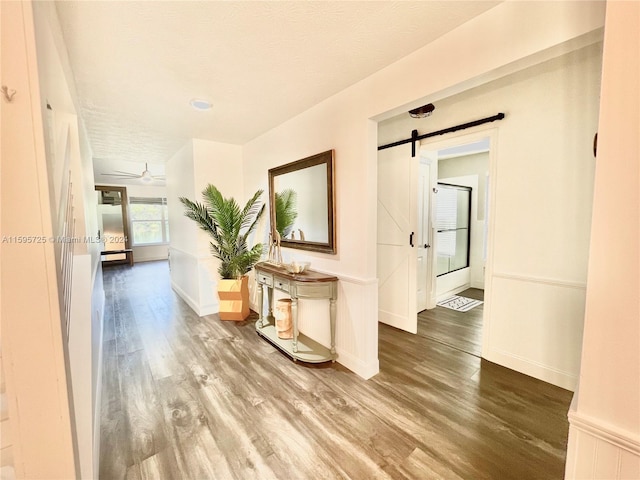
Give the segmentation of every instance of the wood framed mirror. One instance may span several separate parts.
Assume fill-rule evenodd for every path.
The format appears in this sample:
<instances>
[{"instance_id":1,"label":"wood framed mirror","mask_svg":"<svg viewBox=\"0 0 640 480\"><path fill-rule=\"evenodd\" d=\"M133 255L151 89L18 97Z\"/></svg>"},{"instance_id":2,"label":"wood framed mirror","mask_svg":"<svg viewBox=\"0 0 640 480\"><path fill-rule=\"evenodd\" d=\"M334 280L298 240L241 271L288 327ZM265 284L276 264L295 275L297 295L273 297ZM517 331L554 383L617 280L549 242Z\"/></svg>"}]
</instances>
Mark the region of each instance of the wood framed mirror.
<instances>
[{"instance_id":1,"label":"wood framed mirror","mask_svg":"<svg viewBox=\"0 0 640 480\"><path fill-rule=\"evenodd\" d=\"M331 254L336 254L335 204L334 197L334 149L268 170L269 180L269 199L272 236L276 230L280 234L282 247L314 251Z\"/></svg>"},{"instance_id":2,"label":"wood framed mirror","mask_svg":"<svg viewBox=\"0 0 640 480\"><path fill-rule=\"evenodd\" d=\"M132 264L132 253L129 232L128 207L128 201L126 187L97 185L95 188L97 200L99 236L102 244L101 255L103 265L127 263Z\"/></svg>"}]
</instances>

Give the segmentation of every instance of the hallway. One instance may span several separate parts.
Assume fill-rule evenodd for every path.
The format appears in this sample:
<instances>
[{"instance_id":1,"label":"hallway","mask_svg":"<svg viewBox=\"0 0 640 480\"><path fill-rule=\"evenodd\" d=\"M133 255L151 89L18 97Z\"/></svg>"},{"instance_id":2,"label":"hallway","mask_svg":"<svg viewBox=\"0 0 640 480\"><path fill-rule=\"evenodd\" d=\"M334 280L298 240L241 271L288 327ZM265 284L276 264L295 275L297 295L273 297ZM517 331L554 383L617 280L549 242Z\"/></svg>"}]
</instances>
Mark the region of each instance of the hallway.
<instances>
[{"instance_id":1,"label":"hallway","mask_svg":"<svg viewBox=\"0 0 640 480\"><path fill-rule=\"evenodd\" d=\"M171 289L167 262L153 262L104 269L107 308L105 316L100 479L347 479L383 478L406 479L442 478L453 479L563 479L568 424L566 414L572 393L495 365L420 335L411 335L380 324L379 339L380 374L366 382L338 364L311 367L295 363L258 337L254 329L255 313L247 322L220 322L215 315L199 318Z\"/></svg>"}]
</instances>

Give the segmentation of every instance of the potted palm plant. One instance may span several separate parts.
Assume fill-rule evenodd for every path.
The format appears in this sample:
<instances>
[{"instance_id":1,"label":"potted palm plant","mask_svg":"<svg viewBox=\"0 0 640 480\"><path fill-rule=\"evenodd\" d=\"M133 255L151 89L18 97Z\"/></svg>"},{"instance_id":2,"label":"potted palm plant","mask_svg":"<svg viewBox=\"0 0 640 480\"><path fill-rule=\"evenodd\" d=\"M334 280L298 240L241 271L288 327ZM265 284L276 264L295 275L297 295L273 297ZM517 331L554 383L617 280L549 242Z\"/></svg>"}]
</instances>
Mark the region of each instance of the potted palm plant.
<instances>
[{"instance_id":1,"label":"potted palm plant","mask_svg":"<svg viewBox=\"0 0 640 480\"><path fill-rule=\"evenodd\" d=\"M250 198L242 210L234 198L225 198L214 185L209 184L202 192L203 203L194 202L184 197L180 197L180 201L185 207L185 215L197 223L199 227L213 237L210 243L212 255L221 261L218 269L221 279L218 283L218 294L220 301L219 315L222 320L244 321L249 315L249 295L247 274L259 260L263 251L263 246L260 242L249 249L248 244L248 237L255 229L264 211L264 205L258 201L263 191L259 190Z\"/></svg>"}]
</instances>

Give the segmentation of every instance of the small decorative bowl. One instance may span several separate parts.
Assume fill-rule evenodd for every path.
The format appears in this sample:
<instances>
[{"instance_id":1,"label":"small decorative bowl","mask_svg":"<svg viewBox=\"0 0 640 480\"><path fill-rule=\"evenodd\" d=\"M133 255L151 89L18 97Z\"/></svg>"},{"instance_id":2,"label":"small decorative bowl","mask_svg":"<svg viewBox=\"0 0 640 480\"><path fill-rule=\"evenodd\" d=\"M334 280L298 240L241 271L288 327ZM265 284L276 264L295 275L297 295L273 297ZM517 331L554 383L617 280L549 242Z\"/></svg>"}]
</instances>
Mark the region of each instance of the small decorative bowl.
<instances>
[{"instance_id":1,"label":"small decorative bowl","mask_svg":"<svg viewBox=\"0 0 640 480\"><path fill-rule=\"evenodd\" d=\"M293 262L284 265L286 269L289 273L293 273L295 274L302 273L309 267L310 263L311 262Z\"/></svg>"}]
</instances>

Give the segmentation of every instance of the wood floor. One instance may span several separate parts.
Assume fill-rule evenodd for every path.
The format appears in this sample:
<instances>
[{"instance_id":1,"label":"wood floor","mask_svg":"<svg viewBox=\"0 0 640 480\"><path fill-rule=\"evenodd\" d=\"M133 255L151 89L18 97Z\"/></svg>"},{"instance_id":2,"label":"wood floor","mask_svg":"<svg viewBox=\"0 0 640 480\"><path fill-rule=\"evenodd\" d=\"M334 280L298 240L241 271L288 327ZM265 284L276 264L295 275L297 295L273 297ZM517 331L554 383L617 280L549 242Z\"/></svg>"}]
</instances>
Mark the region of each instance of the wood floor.
<instances>
[{"instance_id":1,"label":"wood floor","mask_svg":"<svg viewBox=\"0 0 640 480\"><path fill-rule=\"evenodd\" d=\"M434 341L439 342L467 353L480 357L482 344L482 324L484 303L466 312L458 312L450 309L438 307L431 310L424 310L418 314L418 330L417 334ZM457 295L478 300L484 300L484 291L479 289L467 289Z\"/></svg>"},{"instance_id":2,"label":"wood floor","mask_svg":"<svg viewBox=\"0 0 640 480\"><path fill-rule=\"evenodd\" d=\"M421 335L411 335L380 325L380 373L366 382L338 364L317 368L296 364L256 335L252 320L240 323L222 322L215 316L199 318L171 291L166 262L150 262L128 267L112 267L104 269L107 309L105 317L100 479L388 479L562 479L568 427L566 417L571 393L481 360L476 356Z\"/></svg>"}]
</instances>

